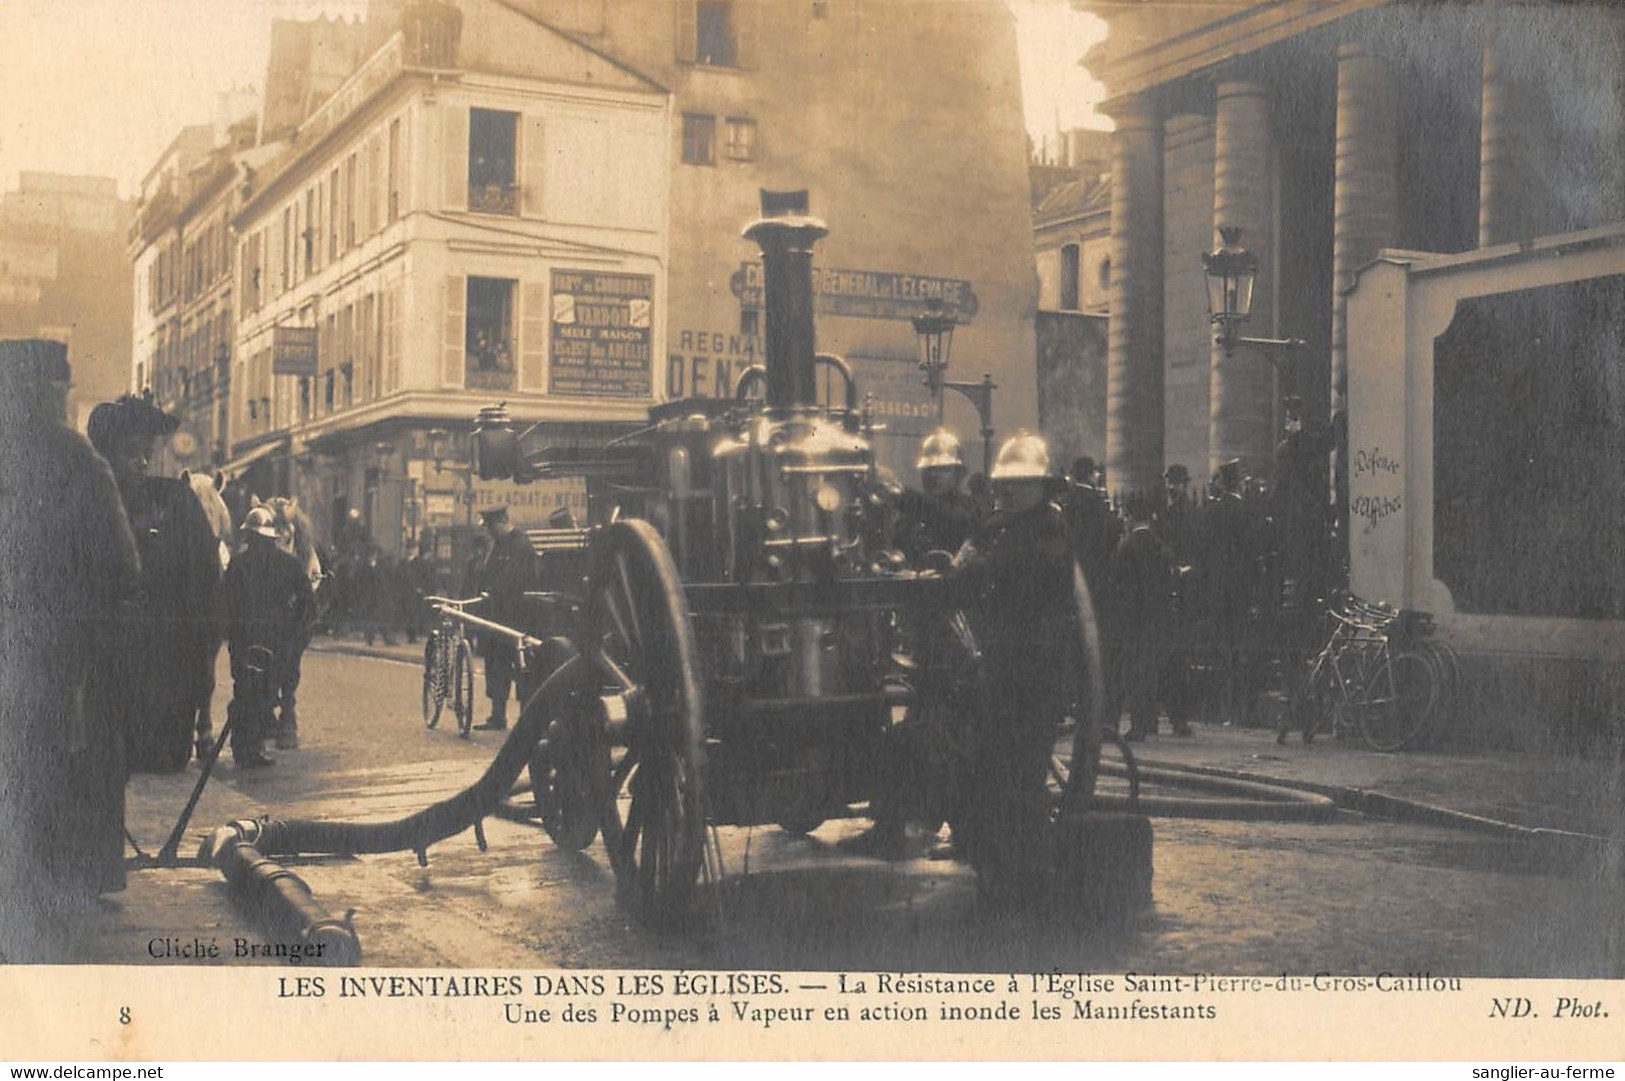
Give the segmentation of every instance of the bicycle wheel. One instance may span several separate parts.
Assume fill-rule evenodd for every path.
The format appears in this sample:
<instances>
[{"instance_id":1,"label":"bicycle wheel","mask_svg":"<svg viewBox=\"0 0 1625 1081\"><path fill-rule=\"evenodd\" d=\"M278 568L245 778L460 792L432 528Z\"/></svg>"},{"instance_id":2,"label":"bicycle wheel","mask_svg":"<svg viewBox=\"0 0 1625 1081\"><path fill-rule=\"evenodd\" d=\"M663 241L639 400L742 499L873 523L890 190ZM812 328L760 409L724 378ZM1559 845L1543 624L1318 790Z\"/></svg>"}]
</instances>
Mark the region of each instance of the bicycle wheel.
<instances>
[{"instance_id":1,"label":"bicycle wheel","mask_svg":"<svg viewBox=\"0 0 1625 1081\"><path fill-rule=\"evenodd\" d=\"M1427 733L1438 697L1438 682L1434 668L1420 652L1406 650L1389 654L1386 666L1376 672L1371 690L1379 692L1358 703L1350 703L1356 710L1361 737L1372 749L1380 751L1397 751L1420 743Z\"/></svg>"},{"instance_id":2,"label":"bicycle wheel","mask_svg":"<svg viewBox=\"0 0 1625 1081\"><path fill-rule=\"evenodd\" d=\"M460 737L467 738L471 732L475 707L475 674L474 661L470 644L466 638L459 637L456 644L453 665L453 706Z\"/></svg>"},{"instance_id":3,"label":"bicycle wheel","mask_svg":"<svg viewBox=\"0 0 1625 1081\"><path fill-rule=\"evenodd\" d=\"M421 705L423 718L426 728L432 730L436 728L445 699L446 688L441 669L442 636L437 630L430 633L425 641L423 679Z\"/></svg>"},{"instance_id":4,"label":"bicycle wheel","mask_svg":"<svg viewBox=\"0 0 1625 1081\"><path fill-rule=\"evenodd\" d=\"M1331 661L1323 654L1316 659L1306 675L1292 687L1285 712L1277 727L1277 743L1284 743L1287 735L1294 728L1301 729L1305 743L1311 742L1332 716L1335 693L1331 676Z\"/></svg>"},{"instance_id":5,"label":"bicycle wheel","mask_svg":"<svg viewBox=\"0 0 1625 1081\"><path fill-rule=\"evenodd\" d=\"M1444 642L1428 639L1417 646L1433 667L1438 680L1438 699L1435 705L1435 719L1430 728L1430 737L1440 736L1448 732L1453 726L1457 717L1461 678L1459 662L1453 650Z\"/></svg>"}]
</instances>

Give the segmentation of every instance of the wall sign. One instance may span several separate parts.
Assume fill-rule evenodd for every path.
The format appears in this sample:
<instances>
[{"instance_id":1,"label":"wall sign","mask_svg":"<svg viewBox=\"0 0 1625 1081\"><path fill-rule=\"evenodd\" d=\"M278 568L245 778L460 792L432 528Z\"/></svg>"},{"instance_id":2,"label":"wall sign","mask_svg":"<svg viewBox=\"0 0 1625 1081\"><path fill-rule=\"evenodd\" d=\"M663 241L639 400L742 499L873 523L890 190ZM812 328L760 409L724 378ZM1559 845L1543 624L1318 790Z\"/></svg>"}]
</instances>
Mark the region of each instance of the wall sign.
<instances>
[{"instance_id":1,"label":"wall sign","mask_svg":"<svg viewBox=\"0 0 1625 1081\"><path fill-rule=\"evenodd\" d=\"M287 375L313 377L317 375L319 370L317 327L278 326L273 328L272 347L272 369L274 375Z\"/></svg>"},{"instance_id":2,"label":"wall sign","mask_svg":"<svg viewBox=\"0 0 1625 1081\"><path fill-rule=\"evenodd\" d=\"M652 394L652 276L565 270L552 271L550 393L588 397L645 398Z\"/></svg>"},{"instance_id":3,"label":"wall sign","mask_svg":"<svg viewBox=\"0 0 1625 1081\"><path fill-rule=\"evenodd\" d=\"M927 314L929 300L940 301L943 312L962 324L971 322L979 307L970 281L884 271L813 267L814 308L817 313L881 319L905 319ZM730 278L730 288L743 308L762 309L764 294L763 268L758 262L744 262Z\"/></svg>"}]
</instances>

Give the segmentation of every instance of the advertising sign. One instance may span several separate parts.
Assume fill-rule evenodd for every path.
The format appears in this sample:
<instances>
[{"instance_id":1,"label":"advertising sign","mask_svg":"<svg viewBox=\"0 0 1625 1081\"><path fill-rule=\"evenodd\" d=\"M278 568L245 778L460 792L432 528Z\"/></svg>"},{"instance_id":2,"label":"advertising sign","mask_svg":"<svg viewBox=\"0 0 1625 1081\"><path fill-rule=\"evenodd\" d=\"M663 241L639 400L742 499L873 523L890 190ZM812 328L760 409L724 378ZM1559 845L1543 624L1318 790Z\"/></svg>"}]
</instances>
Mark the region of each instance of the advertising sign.
<instances>
[{"instance_id":1,"label":"advertising sign","mask_svg":"<svg viewBox=\"0 0 1625 1081\"><path fill-rule=\"evenodd\" d=\"M652 393L652 276L555 269L552 274L550 394L596 397L647 398Z\"/></svg>"},{"instance_id":2,"label":"advertising sign","mask_svg":"<svg viewBox=\"0 0 1625 1081\"><path fill-rule=\"evenodd\" d=\"M979 307L971 281L884 271L813 267L814 308L817 313L866 318L905 319L929 313L928 301L940 301L941 311L962 325L971 322ZM731 277L729 286L743 308L762 309L764 298L763 270L760 263L745 261Z\"/></svg>"},{"instance_id":3,"label":"advertising sign","mask_svg":"<svg viewBox=\"0 0 1625 1081\"><path fill-rule=\"evenodd\" d=\"M318 373L319 367L317 337L317 327L290 327L279 326L273 328L272 349L272 366L274 375L285 375L315 377Z\"/></svg>"}]
</instances>

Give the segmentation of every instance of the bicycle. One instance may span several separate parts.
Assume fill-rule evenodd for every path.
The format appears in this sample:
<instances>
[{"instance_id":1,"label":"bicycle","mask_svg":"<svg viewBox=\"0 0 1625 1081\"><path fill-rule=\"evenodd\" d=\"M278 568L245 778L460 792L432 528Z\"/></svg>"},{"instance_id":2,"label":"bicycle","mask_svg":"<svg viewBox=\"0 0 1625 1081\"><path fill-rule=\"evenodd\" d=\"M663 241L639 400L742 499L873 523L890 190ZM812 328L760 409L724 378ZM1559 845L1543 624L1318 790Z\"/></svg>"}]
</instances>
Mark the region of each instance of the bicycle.
<instances>
[{"instance_id":1,"label":"bicycle","mask_svg":"<svg viewBox=\"0 0 1625 1081\"><path fill-rule=\"evenodd\" d=\"M1399 611L1349 596L1339 608L1328 609L1327 616L1332 625L1328 639L1293 690L1287 714L1278 730L1277 742L1283 742L1294 721L1301 726L1307 743L1329 718L1335 735L1340 737L1354 730L1372 750L1395 751L1422 744L1432 733L1442 712L1439 707L1453 696L1453 655L1445 645L1425 640L1432 630L1432 618L1424 612Z\"/></svg>"},{"instance_id":2,"label":"bicycle","mask_svg":"<svg viewBox=\"0 0 1625 1081\"><path fill-rule=\"evenodd\" d=\"M439 625L430 631L425 642L421 707L425 726L431 730L436 728L443 708L449 695L460 736L468 739L472 728L475 697L473 651L462 622L448 615L450 611L463 612L466 607L485 599L483 594L479 597L457 600L436 596L425 596L424 601L433 606L440 617Z\"/></svg>"}]
</instances>

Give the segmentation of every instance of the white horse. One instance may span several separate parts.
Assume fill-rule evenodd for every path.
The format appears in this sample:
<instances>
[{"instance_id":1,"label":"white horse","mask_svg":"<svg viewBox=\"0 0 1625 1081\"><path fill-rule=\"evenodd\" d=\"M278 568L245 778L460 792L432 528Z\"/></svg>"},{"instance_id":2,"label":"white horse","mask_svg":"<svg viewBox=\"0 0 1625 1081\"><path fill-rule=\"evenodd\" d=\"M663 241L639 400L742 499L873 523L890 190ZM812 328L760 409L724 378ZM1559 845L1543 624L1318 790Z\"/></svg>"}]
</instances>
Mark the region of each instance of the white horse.
<instances>
[{"instance_id":1,"label":"white horse","mask_svg":"<svg viewBox=\"0 0 1625 1081\"><path fill-rule=\"evenodd\" d=\"M235 528L229 511L220 493L224 483L223 475L217 474L212 478L205 474L183 471L181 478L186 481L200 504L219 543L218 556L222 573L229 566L234 540Z\"/></svg>"},{"instance_id":2,"label":"white horse","mask_svg":"<svg viewBox=\"0 0 1625 1081\"><path fill-rule=\"evenodd\" d=\"M206 474L183 471L180 479L186 483L197 500L217 541L217 555L220 571L224 573L230 561L235 530L230 513L220 494L224 481L223 475L217 474L212 478ZM212 699L215 688L215 663L222 640L221 629L216 623L208 649L207 662L201 666L195 706L194 727L196 756L201 760L205 757L212 735Z\"/></svg>"}]
</instances>

